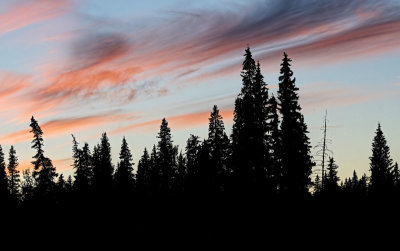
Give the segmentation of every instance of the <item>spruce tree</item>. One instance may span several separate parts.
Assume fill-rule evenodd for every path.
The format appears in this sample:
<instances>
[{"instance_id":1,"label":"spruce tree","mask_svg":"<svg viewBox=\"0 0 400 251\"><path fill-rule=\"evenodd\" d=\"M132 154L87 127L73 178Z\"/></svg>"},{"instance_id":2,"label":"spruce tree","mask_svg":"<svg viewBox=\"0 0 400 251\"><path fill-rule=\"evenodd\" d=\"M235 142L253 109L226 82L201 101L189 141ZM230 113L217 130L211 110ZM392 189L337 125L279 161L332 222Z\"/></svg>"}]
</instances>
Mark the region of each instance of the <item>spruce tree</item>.
<instances>
[{"instance_id":1,"label":"spruce tree","mask_svg":"<svg viewBox=\"0 0 400 251\"><path fill-rule=\"evenodd\" d=\"M150 157L146 148L145 147L143 154L140 159L138 163L138 166L136 176L136 189L139 194L143 194L147 192L150 188L150 167L151 169Z\"/></svg>"},{"instance_id":2,"label":"spruce tree","mask_svg":"<svg viewBox=\"0 0 400 251\"><path fill-rule=\"evenodd\" d=\"M91 181L93 175L92 170L92 158L89 147L88 143L85 142L84 147L81 149L78 148L78 143L72 134L73 140L73 158L74 162L73 166L75 170L75 175L74 173L75 180L73 185L78 194L82 195L88 192L90 187Z\"/></svg>"},{"instance_id":3,"label":"spruce tree","mask_svg":"<svg viewBox=\"0 0 400 251\"><path fill-rule=\"evenodd\" d=\"M340 180L338 176L337 175L337 171L338 167L336 163L335 162L333 157L330 157L329 160L327 168L326 179L325 177L324 193L325 193L331 196L332 195L336 195L339 191L339 187L338 183Z\"/></svg>"},{"instance_id":4,"label":"spruce tree","mask_svg":"<svg viewBox=\"0 0 400 251\"><path fill-rule=\"evenodd\" d=\"M224 124L222 116L219 113L218 107L215 104L210 115L209 121L208 136L208 141L210 149L211 175L214 177L210 177L215 184L213 189L218 190L222 190L223 186L227 179L229 175L230 171L228 168L229 152L229 139L225 132Z\"/></svg>"},{"instance_id":5,"label":"spruce tree","mask_svg":"<svg viewBox=\"0 0 400 251\"><path fill-rule=\"evenodd\" d=\"M6 171L6 165L5 163L3 150L0 144L0 202L4 202L1 204L6 204L8 200L9 193L8 182Z\"/></svg>"},{"instance_id":6,"label":"spruce tree","mask_svg":"<svg viewBox=\"0 0 400 251\"><path fill-rule=\"evenodd\" d=\"M175 147L174 149L170 128L168 127L168 123L165 118L163 118L157 138L159 139L157 146L157 163L160 168L161 172L161 187L162 191L167 193L171 190L173 181L175 177L176 173L176 158L177 152Z\"/></svg>"},{"instance_id":7,"label":"spruce tree","mask_svg":"<svg viewBox=\"0 0 400 251\"><path fill-rule=\"evenodd\" d=\"M375 134L372 145L372 155L370 158L370 169L371 173L370 182L370 191L372 195L383 195L389 192L394 186L394 179L392 171L393 166L393 162L390 156L390 150L387 144L385 137L382 132L380 123L378 123L378 127Z\"/></svg>"},{"instance_id":8,"label":"spruce tree","mask_svg":"<svg viewBox=\"0 0 400 251\"><path fill-rule=\"evenodd\" d=\"M235 171L236 187L241 192L254 194L254 192L261 192L265 190L266 186L266 176L269 158L266 141L267 133L267 114L268 90L262 76L259 64L256 64L248 47L245 51L245 57L241 74L242 80L242 88L240 93L235 101L234 118L234 123L232 133L232 138L233 162Z\"/></svg>"},{"instance_id":9,"label":"spruce tree","mask_svg":"<svg viewBox=\"0 0 400 251\"><path fill-rule=\"evenodd\" d=\"M32 148L36 150L36 154L32 157L35 159L31 162L34 167L34 169L32 174L35 179L37 184L36 189L37 195L45 197L53 192L55 184L54 180L57 176L56 169L53 165L51 160L44 156L43 143L43 133L37 121L36 121L32 115L30 126L32 128L30 132L33 134Z\"/></svg>"},{"instance_id":10,"label":"spruce tree","mask_svg":"<svg viewBox=\"0 0 400 251\"><path fill-rule=\"evenodd\" d=\"M187 141L185 149L186 158L187 178L187 190L193 193L197 191L198 190L199 182L199 158L201 150L201 147L199 137L191 134Z\"/></svg>"},{"instance_id":11,"label":"spruce tree","mask_svg":"<svg viewBox=\"0 0 400 251\"><path fill-rule=\"evenodd\" d=\"M103 133L101 139L100 144L97 145L94 150L93 157L94 164L93 169L93 182L94 188L97 193L110 193L112 188L113 180L113 176L114 168L112 164L111 151L111 147L106 133Z\"/></svg>"},{"instance_id":12,"label":"spruce tree","mask_svg":"<svg viewBox=\"0 0 400 251\"><path fill-rule=\"evenodd\" d=\"M281 126L281 146L282 184L283 191L289 195L297 197L307 195L309 186L311 183L310 177L314 164L310 152L310 143L307 135L308 131L301 112L301 108L298 102L298 89L295 85L296 78L292 78L293 73L290 67L291 60L285 52L281 66L279 80L279 88L278 92L279 108L282 117Z\"/></svg>"},{"instance_id":13,"label":"spruce tree","mask_svg":"<svg viewBox=\"0 0 400 251\"><path fill-rule=\"evenodd\" d=\"M132 192L133 192L134 184L134 180L133 167L134 163L132 163L133 158L127 142L125 138L124 136L123 138L119 157L120 161L117 169L115 173L115 182L119 193L128 194Z\"/></svg>"},{"instance_id":14,"label":"spruce tree","mask_svg":"<svg viewBox=\"0 0 400 251\"><path fill-rule=\"evenodd\" d=\"M11 146L9 152L9 157L8 161L9 161L8 167L9 185L10 194L13 201L15 202L18 200L20 192L19 193L20 185L20 177L19 170L17 170L18 164L19 166L18 160L14 146Z\"/></svg>"}]
</instances>

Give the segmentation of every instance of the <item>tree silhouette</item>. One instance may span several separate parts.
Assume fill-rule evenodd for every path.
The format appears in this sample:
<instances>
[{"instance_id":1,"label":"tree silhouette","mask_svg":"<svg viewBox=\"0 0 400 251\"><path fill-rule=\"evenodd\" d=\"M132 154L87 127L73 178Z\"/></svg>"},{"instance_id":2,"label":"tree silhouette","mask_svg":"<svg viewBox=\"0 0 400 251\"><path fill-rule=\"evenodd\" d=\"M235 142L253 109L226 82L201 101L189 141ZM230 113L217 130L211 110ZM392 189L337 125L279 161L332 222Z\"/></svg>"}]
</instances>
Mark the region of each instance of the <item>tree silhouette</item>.
<instances>
[{"instance_id":1,"label":"tree silhouette","mask_svg":"<svg viewBox=\"0 0 400 251\"><path fill-rule=\"evenodd\" d=\"M19 199L19 195L20 195L19 191L20 187L20 179L19 170L17 170L18 164L18 159L16 155L16 150L15 152L14 146L11 146L9 152L9 157L8 161L9 161L8 167L9 181L9 187L11 198L15 204Z\"/></svg>"},{"instance_id":2,"label":"tree silhouette","mask_svg":"<svg viewBox=\"0 0 400 251\"><path fill-rule=\"evenodd\" d=\"M111 152L111 147L106 133L103 133L101 139L100 143L94 148L93 155L93 185L96 193L101 194L109 193L111 190L113 182L113 176L114 168L112 163Z\"/></svg>"},{"instance_id":3,"label":"tree silhouette","mask_svg":"<svg viewBox=\"0 0 400 251\"><path fill-rule=\"evenodd\" d=\"M75 170L74 176L75 180L73 185L78 194L83 195L88 193L92 182L93 174L93 165L92 158L89 146L86 141L82 149L78 149L78 143L72 134L73 140L73 158L74 162L73 166Z\"/></svg>"},{"instance_id":4,"label":"tree silhouette","mask_svg":"<svg viewBox=\"0 0 400 251\"><path fill-rule=\"evenodd\" d=\"M218 107L215 104L209 118L208 139L207 139L210 149L210 175L209 179L212 184L209 184L213 187L210 189L215 192L223 190L224 182L225 184L228 177L229 177L230 171L228 166L230 145L229 139L225 132L224 122L222 117L219 113Z\"/></svg>"},{"instance_id":5,"label":"tree silhouette","mask_svg":"<svg viewBox=\"0 0 400 251\"><path fill-rule=\"evenodd\" d=\"M283 176L282 181L283 190L290 196L305 196L308 192L308 188L311 182L310 177L312 168L314 164L310 153L310 146L309 139L307 135L308 131L302 114L301 113L301 108L298 102L298 89L295 85L295 78L292 78L293 74L290 63L292 61L285 52L280 71L278 96L279 104L279 109L282 116L281 128L282 146L281 151Z\"/></svg>"},{"instance_id":6,"label":"tree silhouette","mask_svg":"<svg viewBox=\"0 0 400 251\"><path fill-rule=\"evenodd\" d=\"M370 184L370 191L372 195L382 195L389 192L394 186L394 177L392 172L393 166L393 162L390 156L390 151L386 141L385 137L382 132L380 123L378 123L376 134L373 140L372 147L372 155L370 158L370 169L371 173Z\"/></svg>"},{"instance_id":7,"label":"tree silhouette","mask_svg":"<svg viewBox=\"0 0 400 251\"><path fill-rule=\"evenodd\" d=\"M127 195L131 194L133 192L135 179L134 180L133 167L134 163L132 163L133 158L127 142L124 136L123 138L119 157L120 161L118 165L117 169L115 173L115 181L118 192Z\"/></svg>"},{"instance_id":8,"label":"tree silhouette","mask_svg":"<svg viewBox=\"0 0 400 251\"><path fill-rule=\"evenodd\" d=\"M157 163L161 168L161 187L162 191L166 193L170 192L173 183L175 178L176 172L176 162L177 150L173 147L173 143L171 135L170 129L167 122L165 118L163 118L157 138L159 139L157 146Z\"/></svg>"},{"instance_id":9,"label":"tree silhouette","mask_svg":"<svg viewBox=\"0 0 400 251\"><path fill-rule=\"evenodd\" d=\"M6 165L5 163L3 150L0 144L0 203L4 205L6 205L8 204L9 194L8 181L6 171Z\"/></svg>"},{"instance_id":10,"label":"tree silhouette","mask_svg":"<svg viewBox=\"0 0 400 251\"><path fill-rule=\"evenodd\" d=\"M187 179L187 190L188 190L192 193L197 193L199 189L199 182L200 184L199 176L200 164L199 162L201 150L201 144L198 136L192 135L191 134L186 143L186 148L185 146L186 153L186 157Z\"/></svg>"},{"instance_id":11,"label":"tree silhouette","mask_svg":"<svg viewBox=\"0 0 400 251\"><path fill-rule=\"evenodd\" d=\"M146 148L145 147L143 154L140 159L138 163L138 166L136 176L136 189L139 194L143 194L149 191L150 189L150 176L151 168L150 157Z\"/></svg>"},{"instance_id":12,"label":"tree silhouette","mask_svg":"<svg viewBox=\"0 0 400 251\"><path fill-rule=\"evenodd\" d=\"M237 190L244 193L250 193L259 192L265 189L266 181L266 169L268 165L269 156L266 142L267 132L267 116L268 90L262 76L259 64L256 64L248 47L245 51L245 58L242 65L243 67L241 74L242 80L242 89L235 101L234 118L234 123L232 131L232 139L233 161L235 172Z\"/></svg>"},{"instance_id":13,"label":"tree silhouette","mask_svg":"<svg viewBox=\"0 0 400 251\"><path fill-rule=\"evenodd\" d=\"M325 180L324 178L325 183L323 188L323 192L329 196L337 196L337 195L339 191L339 187L338 183L340 180L338 176L337 175L337 171L338 167L335 162L333 157L330 157L329 160L327 168L327 172L325 175Z\"/></svg>"},{"instance_id":14,"label":"tree silhouette","mask_svg":"<svg viewBox=\"0 0 400 251\"><path fill-rule=\"evenodd\" d=\"M53 165L51 160L44 156L43 145L43 133L39 125L32 115L30 127L32 128L30 132L33 134L32 148L36 150L36 154L32 157L35 159L31 162L34 166L34 170L32 174L35 179L37 184L35 189L39 197L45 198L51 195L54 189L55 184L54 182L54 178L57 177L56 169Z\"/></svg>"}]
</instances>

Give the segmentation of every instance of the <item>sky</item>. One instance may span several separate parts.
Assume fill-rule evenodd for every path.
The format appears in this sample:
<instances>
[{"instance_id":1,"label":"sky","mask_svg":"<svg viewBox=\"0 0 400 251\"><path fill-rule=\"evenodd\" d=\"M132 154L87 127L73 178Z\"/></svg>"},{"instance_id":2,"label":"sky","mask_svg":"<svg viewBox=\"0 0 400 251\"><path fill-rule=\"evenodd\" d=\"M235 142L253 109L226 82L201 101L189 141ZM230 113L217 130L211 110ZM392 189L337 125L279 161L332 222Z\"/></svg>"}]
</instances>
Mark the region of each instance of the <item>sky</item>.
<instances>
[{"instance_id":1,"label":"sky","mask_svg":"<svg viewBox=\"0 0 400 251\"><path fill-rule=\"evenodd\" d=\"M87 141L93 148L104 131L110 138L114 164L117 163L122 137L126 137L136 164L145 147L150 148L157 142L157 134L162 118L166 118L171 128L174 142L183 152L186 140L192 133L204 139L207 135L208 117L214 104L220 107L227 133L231 134L234 101L241 88L240 72L245 47L250 46L254 58L260 62L263 74L272 94L276 94L280 65L284 50L292 59L292 68L300 94L300 102L309 130L313 155L322 136L321 127L327 110L329 147L339 167L339 176L343 179L352 175L354 169L360 174L369 174L369 159L372 140L379 121L386 136L393 160L400 161L400 52L400 0L374 1L332 1L328 0L310 1L271 0L261 1L214 1L152 0L142 1L120 0L15 0L0 2L0 142L6 155L11 145L15 145L21 169L32 168L30 162L35 151L31 149L29 126L31 115L37 119L44 133L45 154L53 160L58 172L72 175L72 133L81 145Z\"/></svg>"}]
</instances>

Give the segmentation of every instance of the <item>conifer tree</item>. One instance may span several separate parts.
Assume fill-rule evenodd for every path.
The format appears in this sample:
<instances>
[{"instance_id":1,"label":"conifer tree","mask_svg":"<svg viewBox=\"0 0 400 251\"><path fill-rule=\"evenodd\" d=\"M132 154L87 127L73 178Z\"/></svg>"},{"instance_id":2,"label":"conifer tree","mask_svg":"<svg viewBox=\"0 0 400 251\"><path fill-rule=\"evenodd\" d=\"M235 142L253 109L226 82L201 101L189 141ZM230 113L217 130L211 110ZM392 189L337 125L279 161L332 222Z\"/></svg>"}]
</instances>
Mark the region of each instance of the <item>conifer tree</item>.
<instances>
[{"instance_id":1,"label":"conifer tree","mask_svg":"<svg viewBox=\"0 0 400 251\"><path fill-rule=\"evenodd\" d=\"M293 73L290 67L291 58L290 60L285 52L281 67L279 81L279 88L278 92L279 108L282 117L281 128L281 145L281 154L283 175L282 180L283 189L289 196L303 196L308 194L308 188L311 182L310 177L314 163L310 154L310 143L307 135L308 131L302 114L301 113L301 108L298 102L298 89L295 85L295 78L292 78Z\"/></svg>"},{"instance_id":2,"label":"conifer tree","mask_svg":"<svg viewBox=\"0 0 400 251\"><path fill-rule=\"evenodd\" d=\"M266 175L269 158L266 141L267 133L267 123L266 125L267 114L268 90L262 76L259 64L256 64L248 47L245 51L245 57L241 74L242 80L242 89L235 102L234 117L234 122L232 134L232 140L233 160L235 171L237 189L242 192L252 192L252 194L256 191L260 192L265 190L266 180Z\"/></svg>"},{"instance_id":3,"label":"conifer tree","mask_svg":"<svg viewBox=\"0 0 400 251\"><path fill-rule=\"evenodd\" d=\"M20 177L19 170L17 170L18 164L19 166L18 160L14 146L10 146L9 157L8 171L9 177L9 188L11 197L14 202L18 201L19 196L20 182Z\"/></svg>"},{"instance_id":4,"label":"conifer tree","mask_svg":"<svg viewBox=\"0 0 400 251\"><path fill-rule=\"evenodd\" d=\"M212 172L213 177L209 177L216 182L215 187L216 190L221 190L229 174L228 164L229 156L229 139L225 132L224 123L222 117L219 113L218 107L215 104L209 118L208 141L210 149L210 161Z\"/></svg>"},{"instance_id":5,"label":"conifer tree","mask_svg":"<svg viewBox=\"0 0 400 251\"><path fill-rule=\"evenodd\" d=\"M329 160L327 168L326 179L325 177L324 193L328 194L329 195L335 195L337 194L339 190L339 186L338 183L340 180L338 176L337 175L337 171L338 167L335 162L333 157L330 157Z\"/></svg>"},{"instance_id":6,"label":"conifer tree","mask_svg":"<svg viewBox=\"0 0 400 251\"><path fill-rule=\"evenodd\" d=\"M174 148L170 130L167 121L163 118L157 138L159 139L157 146L157 163L161 169L161 190L167 193L171 190L173 181L175 177L176 173L176 157L177 153L176 148Z\"/></svg>"},{"instance_id":7,"label":"conifer tree","mask_svg":"<svg viewBox=\"0 0 400 251\"><path fill-rule=\"evenodd\" d=\"M3 150L0 144L0 202L8 203L7 202L9 193L8 182L6 171L6 165L5 163Z\"/></svg>"},{"instance_id":8,"label":"conifer tree","mask_svg":"<svg viewBox=\"0 0 400 251\"><path fill-rule=\"evenodd\" d=\"M113 182L113 176L114 168L112 164L111 151L111 147L106 133L103 133L100 142L94 150L94 156L93 177L93 183L96 192L101 193L109 193L111 190Z\"/></svg>"},{"instance_id":9,"label":"conifer tree","mask_svg":"<svg viewBox=\"0 0 400 251\"><path fill-rule=\"evenodd\" d=\"M199 158L201 150L201 147L199 137L191 134L187 141L185 149L186 158L187 178L187 188L190 192L194 192L198 189L199 181Z\"/></svg>"},{"instance_id":10,"label":"conifer tree","mask_svg":"<svg viewBox=\"0 0 400 251\"><path fill-rule=\"evenodd\" d=\"M129 193L133 192L134 184L134 180L133 167L134 163L132 163L133 158L127 142L124 136L123 138L119 157L120 161L118 167L115 173L115 180L118 191L124 193Z\"/></svg>"},{"instance_id":11,"label":"conifer tree","mask_svg":"<svg viewBox=\"0 0 400 251\"><path fill-rule=\"evenodd\" d=\"M93 175L92 170L92 158L89 147L88 143L85 142L84 147L81 149L78 148L78 143L72 134L73 140L73 155L75 172L74 177L75 175L75 181L73 185L78 194L82 195L88 192L91 184L91 180Z\"/></svg>"},{"instance_id":12,"label":"conifer tree","mask_svg":"<svg viewBox=\"0 0 400 251\"><path fill-rule=\"evenodd\" d=\"M33 134L32 148L36 150L36 154L33 157L34 161L30 162L34 165L34 169L32 174L35 179L37 184L36 189L39 196L44 195L42 196L49 195L53 190L55 185L54 178L57 177L56 169L53 165L51 160L44 156L43 143L43 133L39 125L32 115L30 127L32 128L30 132Z\"/></svg>"},{"instance_id":13,"label":"conifer tree","mask_svg":"<svg viewBox=\"0 0 400 251\"><path fill-rule=\"evenodd\" d=\"M144 193L150 189L150 167L151 169L150 157L146 148L145 147L143 154L138 163L138 166L136 176L136 188L140 195Z\"/></svg>"},{"instance_id":14,"label":"conifer tree","mask_svg":"<svg viewBox=\"0 0 400 251\"><path fill-rule=\"evenodd\" d=\"M370 191L372 195L388 193L394 186L394 179L392 171L393 167L393 162L390 156L390 150L387 144L385 137L382 132L380 123L378 123L378 127L376 131L376 134L373 140L372 147L372 155L370 158L370 169L371 173L370 184Z\"/></svg>"}]
</instances>

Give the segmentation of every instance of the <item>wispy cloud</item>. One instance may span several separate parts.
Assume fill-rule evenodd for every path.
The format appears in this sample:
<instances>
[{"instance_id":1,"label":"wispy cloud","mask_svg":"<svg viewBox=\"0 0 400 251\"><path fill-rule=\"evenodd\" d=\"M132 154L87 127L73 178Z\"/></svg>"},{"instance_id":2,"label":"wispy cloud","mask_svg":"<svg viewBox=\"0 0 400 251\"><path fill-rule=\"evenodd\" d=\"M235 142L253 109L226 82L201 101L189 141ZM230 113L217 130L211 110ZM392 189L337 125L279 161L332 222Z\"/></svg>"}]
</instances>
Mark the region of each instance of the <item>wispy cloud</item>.
<instances>
[{"instance_id":1,"label":"wispy cloud","mask_svg":"<svg viewBox=\"0 0 400 251\"><path fill-rule=\"evenodd\" d=\"M53 120L47 122L40 125L46 137L51 137L73 133L91 128L91 127L103 125L112 123L118 120L124 119L128 119L132 118L132 115L124 114L104 114L100 115L96 115L81 117L76 117ZM29 129L24 129L4 135L0 137L0 141L6 144L14 144L31 140L32 136Z\"/></svg>"},{"instance_id":2,"label":"wispy cloud","mask_svg":"<svg viewBox=\"0 0 400 251\"><path fill-rule=\"evenodd\" d=\"M166 119L169 125L173 130L186 129L201 126L208 124L210 115L210 111L199 111L201 112L196 112L177 115L166 117ZM110 132L111 135L120 134L137 130L149 132L153 132L159 127L161 123L161 119L152 120L143 122L134 123L127 126L121 127L114 130ZM221 115L225 121L233 119L233 109L225 109L220 111Z\"/></svg>"},{"instance_id":3,"label":"wispy cloud","mask_svg":"<svg viewBox=\"0 0 400 251\"><path fill-rule=\"evenodd\" d=\"M36 23L55 17L64 13L68 7L72 7L72 1L68 0L59 0L55 1L49 0L24 0L22 1L12 1L12 5L0 12L0 34L10 32L27 26Z\"/></svg>"}]
</instances>

